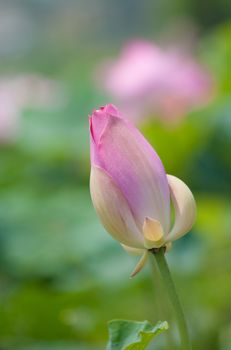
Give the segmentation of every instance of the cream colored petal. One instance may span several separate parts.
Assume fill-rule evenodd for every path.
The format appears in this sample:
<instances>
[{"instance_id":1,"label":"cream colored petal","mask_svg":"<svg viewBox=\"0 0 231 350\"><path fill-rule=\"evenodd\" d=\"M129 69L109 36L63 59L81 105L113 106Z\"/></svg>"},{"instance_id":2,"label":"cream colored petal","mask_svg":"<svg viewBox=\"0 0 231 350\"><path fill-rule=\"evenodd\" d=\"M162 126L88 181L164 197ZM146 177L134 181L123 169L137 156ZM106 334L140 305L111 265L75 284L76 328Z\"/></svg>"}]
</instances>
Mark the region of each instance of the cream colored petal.
<instances>
[{"instance_id":1,"label":"cream colored petal","mask_svg":"<svg viewBox=\"0 0 231 350\"><path fill-rule=\"evenodd\" d=\"M130 276L130 278L131 278L138 274L142 269L145 265L148 257L148 250L145 250L142 256L137 264L135 268L132 272Z\"/></svg>"},{"instance_id":2,"label":"cream colored petal","mask_svg":"<svg viewBox=\"0 0 231 350\"><path fill-rule=\"evenodd\" d=\"M105 229L117 240L121 243L134 248L143 248L143 242L144 240L142 234L138 229L128 204L125 198L111 177L105 171L98 167L91 167L90 185L90 189L93 205Z\"/></svg>"},{"instance_id":3,"label":"cream colored petal","mask_svg":"<svg viewBox=\"0 0 231 350\"><path fill-rule=\"evenodd\" d=\"M196 204L192 193L186 184L181 180L176 177L171 175L167 175L169 185L170 189L170 193L173 204L175 211L175 222L169 234L167 235L166 240L169 241L175 240L179 238L188 232L192 227L195 221L196 215Z\"/></svg>"},{"instance_id":4,"label":"cream colored petal","mask_svg":"<svg viewBox=\"0 0 231 350\"><path fill-rule=\"evenodd\" d=\"M148 217L146 217L144 221L143 228L143 232L145 241L144 246L148 249L161 247L164 243L165 242L163 229L162 226L159 221L153 219Z\"/></svg>"},{"instance_id":5,"label":"cream colored petal","mask_svg":"<svg viewBox=\"0 0 231 350\"><path fill-rule=\"evenodd\" d=\"M121 244L121 245L125 251L129 254L134 256L141 255L144 253L144 249L133 248L125 245L123 244Z\"/></svg>"},{"instance_id":6,"label":"cream colored petal","mask_svg":"<svg viewBox=\"0 0 231 350\"><path fill-rule=\"evenodd\" d=\"M172 242L167 242L165 246L166 248L166 252L169 252L171 250L172 246Z\"/></svg>"}]
</instances>

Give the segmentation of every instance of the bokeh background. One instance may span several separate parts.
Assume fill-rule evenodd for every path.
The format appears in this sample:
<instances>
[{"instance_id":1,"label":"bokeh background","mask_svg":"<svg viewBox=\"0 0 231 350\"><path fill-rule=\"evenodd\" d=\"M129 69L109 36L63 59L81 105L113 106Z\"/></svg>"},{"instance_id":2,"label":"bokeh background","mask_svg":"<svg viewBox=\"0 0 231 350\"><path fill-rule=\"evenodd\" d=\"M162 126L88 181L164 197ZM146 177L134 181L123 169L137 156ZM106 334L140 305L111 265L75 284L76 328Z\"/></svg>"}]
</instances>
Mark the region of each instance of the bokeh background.
<instances>
[{"instance_id":1,"label":"bokeh background","mask_svg":"<svg viewBox=\"0 0 231 350\"><path fill-rule=\"evenodd\" d=\"M231 350L231 200L231 2L227 0L215 1L181 0L116 0L19 0L1 0L0 5L0 350L93 350L104 349L107 341L107 321L114 318L155 321L169 317L169 309L166 315L160 315L155 300L156 288L150 279L149 265L131 281L129 275L136 262L136 258L128 256L100 225L92 206L88 188L90 165L89 159L88 116L94 108L109 102L121 104L102 87L102 65L109 59L118 59L122 47L131 40L138 38L150 41L162 47L180 45L210 73L213 93L207 103L186 113L174 123L153 112L141 115L137 124L155 148L163 161L167 172L182 178L195 193L198 209L197 221L191 233L175 243L168 259L187 314L194 350ZM166 350L162 334L151 348Z\"/></svg>"}]
</instances>

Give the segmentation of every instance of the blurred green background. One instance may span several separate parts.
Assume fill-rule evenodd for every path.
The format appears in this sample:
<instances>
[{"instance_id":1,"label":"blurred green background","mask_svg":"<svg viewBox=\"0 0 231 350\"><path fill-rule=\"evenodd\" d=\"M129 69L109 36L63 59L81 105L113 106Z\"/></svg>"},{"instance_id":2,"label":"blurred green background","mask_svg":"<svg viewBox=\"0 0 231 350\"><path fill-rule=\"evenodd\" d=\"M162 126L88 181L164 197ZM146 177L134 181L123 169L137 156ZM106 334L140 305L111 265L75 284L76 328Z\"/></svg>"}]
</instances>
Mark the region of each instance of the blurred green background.
<instances>
[{"instance_id":1,"label":"blurred green background","mask_svg":"<svg viewBox=\"0 0 231 350\"><path fill-rule=\"evenodd\" d=\"M110 102L94 81L95 69L105 58L117 56L123 43L137 37L162 42L176 27L178 32L187 25L183 35L194 36L196 43L195 54L212 72L216 85L216 95L208 105L187 115L175 127L169 127L153 118L142 123L141 129L160 155L167 172L180 177L189 185L195 195L198 208L198 217L192 232L174 244L168 258L187 316L193 341L193 349L226 350L231 349L231 179L231 1L214 1L176 0L172 1L150 0L83 0L35 0L5 1L0 2L0 110L14 116L15 129L9 137L4 136L3 124L0 120L0 350L91 350L104 349L107 341L107 321L113 318L122 318L155 321L166 318L159 315L155 303L155 286L150 279L149 265L135 279L129 280L129 275L136 262L136 258L128 256L100 225L92 206L88 189L89 173L88 114L98 106ZM162 334L151 349L164 350Z\"/></svg>"}]
</instances>

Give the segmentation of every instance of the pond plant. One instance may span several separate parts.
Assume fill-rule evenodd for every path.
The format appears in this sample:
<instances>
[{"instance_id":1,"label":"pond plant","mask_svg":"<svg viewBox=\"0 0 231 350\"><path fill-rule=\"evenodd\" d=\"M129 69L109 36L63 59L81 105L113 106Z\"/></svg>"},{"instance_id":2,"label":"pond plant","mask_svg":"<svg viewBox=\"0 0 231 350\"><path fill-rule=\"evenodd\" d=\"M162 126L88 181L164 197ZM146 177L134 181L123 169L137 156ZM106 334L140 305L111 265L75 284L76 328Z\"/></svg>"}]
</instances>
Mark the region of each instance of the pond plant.
<instances>
[{"instance_id":1,"label":"pond plant","mask_svg":"<svg viewBox=\"0 0 231 350\"><path fill-rule=\"evenodd\" d=\"M196 217L196 206L194 198L190 190L183 181L172 175L167 175L159 157L153 148L135 126L129 121L124 118L115 106L109 104L93 112L90 118L90 137L91 159L90 191L93 204L103 226L122 246L127 252L142 256L131 274L132 278L141 270L149 258L153 267L157 267L160 276L174 310L175 318L178 328L181 342L180 346L181 350L191 350L191 344L187 324L177 292L169 270L165 255L171 248L173 242L183 236L191 229ZM109 323L110 340L107 348L113 350L144 349L155 335L168 328L167 322L160 322L154 327L146 321L142 322L136 322L120 320L116 320ZM174 213L174 223L171 222L171 209Z\"/></svg>"}]
</instances>

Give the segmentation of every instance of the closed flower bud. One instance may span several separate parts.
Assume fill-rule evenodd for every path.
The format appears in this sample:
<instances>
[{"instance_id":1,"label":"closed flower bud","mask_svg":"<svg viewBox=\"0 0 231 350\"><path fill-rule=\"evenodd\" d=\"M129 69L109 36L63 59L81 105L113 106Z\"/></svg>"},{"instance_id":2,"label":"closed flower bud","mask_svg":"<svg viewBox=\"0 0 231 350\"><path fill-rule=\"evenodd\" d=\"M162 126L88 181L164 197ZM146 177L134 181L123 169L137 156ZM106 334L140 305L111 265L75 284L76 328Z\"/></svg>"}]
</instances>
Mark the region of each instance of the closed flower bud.
<instances>
[{"instance_id":1,"label":"closed flower bud","mask_svg":"<svg viewBox=\"0 0 231 350\"><path fill-rule=\"evenodd\" d=\"M195 202L192 194L188 187L178 178L166 174L162 163L156 152L139 131L128 121L122 118L118 110L112 105L108 105L94 111L90 119L91 168L90 189L93 205L104 227L128 252L143 255L133 274L137 273L143 266L146 260L148 250L155 248L165 247L169 249L171 242L186 234L191 228L195 220L196 208ZM175 211L175 222L171 228L170 205L171 200Z\"/></svg>"}]
</instances>

